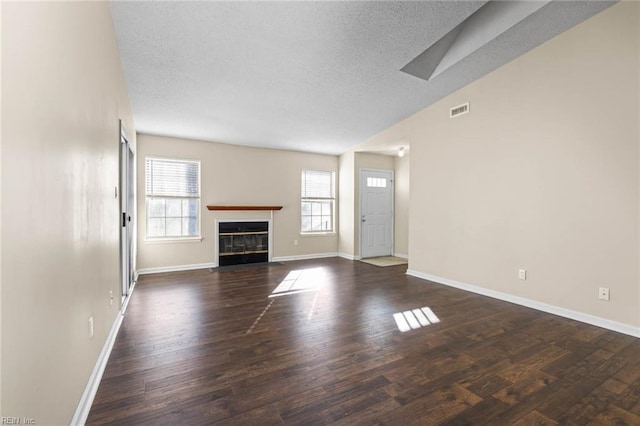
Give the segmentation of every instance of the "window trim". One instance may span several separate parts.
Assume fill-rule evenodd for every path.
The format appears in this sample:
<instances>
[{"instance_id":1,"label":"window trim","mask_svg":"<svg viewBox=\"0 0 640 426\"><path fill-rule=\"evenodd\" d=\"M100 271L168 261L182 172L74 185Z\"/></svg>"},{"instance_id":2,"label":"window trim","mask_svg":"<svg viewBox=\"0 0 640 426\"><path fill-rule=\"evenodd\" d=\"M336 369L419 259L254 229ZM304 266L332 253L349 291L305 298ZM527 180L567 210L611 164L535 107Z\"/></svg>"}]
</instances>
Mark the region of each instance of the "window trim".
<instances>
[{"instance_id":1,"label":"window trim","mask_svg":"<svg viewBox=\"0 0 640 426\"><path fill-rule=\"evenodd\" d=\"M300 213L298 217L300 221L299 226L299 231L301 236L319 236L336 234L336 172L331 170L323 170L301 169L301 177L300 182L301 186L300 191ZM302 203L306 201L308 202L319 201L331 201L331 229L327 230L311 231L306 231L302 229ZM302 197L302 175L306 172L310 172L329 173L331 176L331 197L327 198L321 197Z\"/></svg>"},{"instance_id":2,"label":"window trim","mask_svg":"<svg viewBox=\"0 0 640 426\"><path fill-rule=\"evenodd\" d=\"M200 242L203 240L202 233L202 179L201 161L193 159L173 157L151 156L145 156L145 178L144 182L145 188L145 232L144 243L168 243L191 242ZM167 160L171 161L197 163L198 167L198 197L193 197L151 195L146 194L147 180L147 171L146 166L147 160ZM199 202L196 210L197 214L197 220L198 230L197 235L177 236L149 236L149 200L154 198L161 199L195 199Z\"/></svg>"}]
</instances>

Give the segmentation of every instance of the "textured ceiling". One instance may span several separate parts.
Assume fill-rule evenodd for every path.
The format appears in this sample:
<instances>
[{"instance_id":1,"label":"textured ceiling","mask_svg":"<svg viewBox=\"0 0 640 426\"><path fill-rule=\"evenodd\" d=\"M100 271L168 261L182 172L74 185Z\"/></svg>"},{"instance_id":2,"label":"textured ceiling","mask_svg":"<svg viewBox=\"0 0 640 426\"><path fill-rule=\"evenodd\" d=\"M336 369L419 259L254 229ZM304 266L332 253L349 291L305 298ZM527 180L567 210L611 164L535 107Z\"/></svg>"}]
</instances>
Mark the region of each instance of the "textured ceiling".
<instances>
[{"instance_id":1,"label":"textured ceiling","mask_svg":"<svg viewBox=\"0 0 640 426\"><path fill-rule=\"evenodd\" d=\"M379 132L462 87L609 6L612 2L550 2L505 31L495 31L495 37L426 81L400 71L407 64L479 9L485 2L455 1L431 2L111 2L111 8L137 132L245 145L334 154L345 152Z\"/></svg>"}]
</instances>

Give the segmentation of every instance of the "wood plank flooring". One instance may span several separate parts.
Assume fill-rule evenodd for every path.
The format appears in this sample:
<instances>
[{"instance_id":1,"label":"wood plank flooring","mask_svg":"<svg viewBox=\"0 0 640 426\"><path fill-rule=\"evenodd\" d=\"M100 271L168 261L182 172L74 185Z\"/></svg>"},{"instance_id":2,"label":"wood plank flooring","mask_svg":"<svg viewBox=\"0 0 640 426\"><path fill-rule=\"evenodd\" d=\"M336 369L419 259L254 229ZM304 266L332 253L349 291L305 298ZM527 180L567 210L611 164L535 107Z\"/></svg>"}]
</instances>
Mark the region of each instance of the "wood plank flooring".
<instances>
[{"instance_id":1,"label":"wood plank flooring","mask_svg":"<svg viewBox=\"0 0 640 426\"><path fill-rule=\"evenodd\" d=\"M87 423L175 425L226 424L343 424L430 425L441 424L520 425L547 424L640 425L640 339L496 300L406 276L406 266L381 267L335 258L273 265L173 273L142 276L133 295L91 411ZM427 307L438 317L419 328L400 333L392 314Z\"/></svg>"}]
</instances>

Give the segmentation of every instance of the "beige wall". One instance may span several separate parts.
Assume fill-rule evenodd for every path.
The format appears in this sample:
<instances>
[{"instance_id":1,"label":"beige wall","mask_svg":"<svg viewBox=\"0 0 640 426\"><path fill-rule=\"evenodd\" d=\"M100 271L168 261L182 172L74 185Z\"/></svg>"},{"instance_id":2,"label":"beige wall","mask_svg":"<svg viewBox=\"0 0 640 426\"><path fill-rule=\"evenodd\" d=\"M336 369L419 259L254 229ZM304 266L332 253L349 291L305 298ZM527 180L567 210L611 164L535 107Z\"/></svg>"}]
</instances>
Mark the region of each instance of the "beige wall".
<instances>
[{"instance_id":1,"label":"beige wall","mask_svg":"<svg viewBox=\"0 0 640 426\"><path fill-rule=\"evenodd\" d=\"M355 231L354 227L355 215L355 152L349 151L339 156L339 253L343 256L351 258L355 255Z\"/></svg>"},{"instance_id":2,"label":"beige wall","mask_svg":"<svg viewBox=\"0 0 640 426\"><path fill-rule=\"evenodd\" d=\"M274 213L273 227L274 257L296 257L320 254L336 254L338 249L337 233L320 236L300 235L300 218L301 170L306 169L338 172L338 157L334 156L247 147L139 134L138 139L137 165L138 169L138 210L140 219L138 225L138 268L142 270L152 268L210 264L214 262L214 226L216 218L270 218L270 212L209 212L205 206L210 204L233 205L283 205L283 209ZM181 158L201 161L201 232L203 238L201 242L155 243L145 242L144 158L149 156ZM293 245L298 239L298 246Z\"/></svg>"},{"instance_id":3,"label":"beige wall","mask_svg":"<svg viewBox=\"0 0 640 426\"><path fill-rule=\"evenodd\" d=\"M403 158L395 157L394 163L395 171L394 204L394 254L408 257L409 214L410 184L410 155L408 152Z\"/></svg>"},{"instance_id":4,"label":"beige wall","mask_svg":"<svg viewBox=\"0 0 640 426\"><path fill-rule=\"evenodd\" d=\"M0 376L2 375L2 328L1 326L2 310L2 243L1 245L2 237L2 198L0 193ZM3 2L0 2L0 47L2 44L3 33L2 28L2 14ZM0 136L0 188L2 188L1 181L2 183L2 147L1 149L2 140L1 133ZM0 378L0 415L3 413L2 408L2 379ZM0 83L2 80L2 56L0 53ZM0 113L0 133L2 128L2 114ZM0 84L0 91L1 89L1 82Z\"/></svg>"},{"instance_id":5,"label":"beige wall","mask_svg":"<svg viewBox=\"0 0 640 426\"><path fill-rule=\"evenodd\" d=\"M31 417L39 424L65 424L69 423L119 309L117 302L109 306L109 291L119 294L119 205L113 194L118 181L119 118L123 118L129 131L134 128L108 3L19 3L2 3L2 181L14 184L2 186L2 384L2 416ZM89 339L88 320L91 315L95 321L95 335Z\"/></svg>"},{"instance_id":6,"label":"beige wall","mask_svg":"<svg viewBox=\"0 0 640 426\"><path fill-rule=\"evenodd\" d=\"M406 135L411 141L411 177L409 250L411 270L462 282L634 326L639 326L639 149L639 3L622 3L614 6L379 135L382 139ZM455 119L448 119L448 108L469 101L472 112ZM597 300L598 286L611 288L610 302ZM527 281L518 280L518 268L528 269Z\"/></svg>"},{"instance_id":7,"label":"beige wall","mask_svg":"<svg viewBox=\"0 0 640 426\"><path fill-rule=\"evenodd\" d=\"M637 133L640 145L640 42L636 43L637 53L637 77L638 81L637 88L637 94L636 102L638 106L636 121L637 125ZM638 252L637 264L638 278L639 282L638 295L637 324L640 324L640 246ZM640 223L640 170L638 176L639 181L638 188L638 217ZM637 23L640 23L640 7L636 7L636 15ZM639 247L640 245L640 226L639 225L637 231L638 235ZM640 165L640 147L638 150L638 162Z\"/></svg>"}]
</instances>

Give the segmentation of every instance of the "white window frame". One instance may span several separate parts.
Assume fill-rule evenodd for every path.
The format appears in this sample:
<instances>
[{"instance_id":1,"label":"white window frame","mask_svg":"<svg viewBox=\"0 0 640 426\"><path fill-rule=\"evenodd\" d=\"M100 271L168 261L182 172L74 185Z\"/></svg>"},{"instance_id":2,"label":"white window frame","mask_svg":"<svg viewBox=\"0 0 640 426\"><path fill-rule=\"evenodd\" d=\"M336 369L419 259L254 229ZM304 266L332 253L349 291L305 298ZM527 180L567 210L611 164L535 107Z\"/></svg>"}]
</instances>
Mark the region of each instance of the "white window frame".
<instances>
[{"instance_id":1,"label":"white window frame","mask_svg":"<svg viewBox=\"0 0 640 426\"><path fill-rule=\"evenodd\" d=\"M201 195L202 191L201 182L201 162L197 160L180 158L169 157L147 156L145 159L145 243L152 243L188 242L198 242L202 241L201 215ZM197 235L189 235L149 236L149 201L152 199L197 199L197 205L196 211L197 219ZM147 191L147 183L149 178L147 175L147 160L158 160L197 164L198 172L198 196L173 196L149 194Z\"/></svg>"},{"instance_id":2,"label":"white window frame","mask_svg":"<svg viewBox=\"0 0 640 426\"><path fill-rule=\"evenodd\" d=\"M336 199L335 195L336 191L335 172L333 171L303 169L301 172L301 182L300 225L300 235L318 235L335 234L336 220ZM304 215L302 209L302 204L305 202L315 202L325 202L329 201L331 205L331 213L330 211L331 222L330 229L322 230L303 230L303 217L307 216L309 217L313 217L313 215ZM319 173L326 173L331 175L331 197L311 197L305 196L305 189L303 186L304 175L308 172Z\"/></svg>"}]
</instances>

